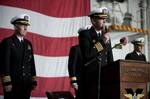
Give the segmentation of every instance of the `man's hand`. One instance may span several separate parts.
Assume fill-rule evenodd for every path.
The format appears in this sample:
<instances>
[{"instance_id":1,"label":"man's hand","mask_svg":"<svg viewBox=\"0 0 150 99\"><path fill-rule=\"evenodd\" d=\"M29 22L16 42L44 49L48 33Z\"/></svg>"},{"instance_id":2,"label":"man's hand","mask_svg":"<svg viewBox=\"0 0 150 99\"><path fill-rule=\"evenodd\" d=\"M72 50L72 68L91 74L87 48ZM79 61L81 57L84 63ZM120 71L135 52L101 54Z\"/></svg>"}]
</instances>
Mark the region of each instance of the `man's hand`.
<instances>
[{"instance_id":1,"label":"man's hand","mask_svg":"<svg viewBox=\"0 0 150 99\"><path fill-rule=\"evenodd\" d=\"M110 37L108 33L106 33L102 36L104 37L104 42L105 44L109 43Z\"/></svg>"},{"instance_id":2,"label":"man's hand","mask_svg":"<svg viewBox=\"0 0 150 99\"><path fill-rule=\"evenodd\" d=\"M37 81L33 81L32 84L32 90L35 90L37 85Z\"/></svg>"},{"instance_id":3,"label":"man's hand","mask_svg":"<svg viewBox=\"0 0 150 99\"><path fill-rule=\"evenodd\" d=\"M78 84L76 83L72 83L72 87L76 90L78 90Z\"/></svg>"},{"instance_id":4,"label":"man's hand","mask_svg":"<svg viewBox=\"0 0 150 99\"><path fill-rule=\"evenodd\" d=\"M12 90L12 85L6 85L8 86L4 86L4 90L7 92L11 92Z\"/></svg>"},{"instance_id":5,"label":"man's hand","mask_svg":"<svg viewBox=\"0 0 150 99\"><path fill-rule=\"evenodd\" d=\"M38 85L32 85L32 90L35 90L37 86Z\"/></svg>"}]
</instances>

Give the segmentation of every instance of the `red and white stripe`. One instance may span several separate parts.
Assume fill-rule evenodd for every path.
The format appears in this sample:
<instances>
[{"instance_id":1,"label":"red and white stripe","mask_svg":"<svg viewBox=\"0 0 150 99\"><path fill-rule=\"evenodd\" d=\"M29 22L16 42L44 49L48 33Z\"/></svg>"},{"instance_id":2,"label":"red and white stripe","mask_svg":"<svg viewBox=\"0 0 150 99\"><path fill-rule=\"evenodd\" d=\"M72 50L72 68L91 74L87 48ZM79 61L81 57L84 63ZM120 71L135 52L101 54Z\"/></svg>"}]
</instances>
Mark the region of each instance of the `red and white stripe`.
<instances>
[{"instance_id":1,"label":"red and white stripe","mask_svg":"<svg viewBox=\"0 0 150 99\"><path fill-rule=\"evenodd\" d=\"M84 16L82 17L66 18L58 18L41 14L41 13L31 11L31 10L17 8L5 6L0 6L0 12L2 15L0 18L4 18L1 21L0 27L6 28L9 29L13 29L13 27L10 23L10 18L11 20L12 16L15 16L22 13L26 13L31 16L31 25L28 30L33 32L33 33L48 37L68 37L77 36L77 31L79 27L77 26L83 26L88 23L84 20L88 20L88 17ZM8 12L10 13L5 13ZM4 17L5 16L7 17ZM75 24L77 25L74 25ZM46 28L47 27L49 28ZM67 28L64 28L65 27Z\"/></svg>"},{"instance_id":2,"label":"red and white stripe","mask_svg":"<svg viewBox=\"0 0 150 99\"><path fill-rule=\"evenodd\" d=\"M31 17L31 25L28 29L29 33L27 35L27 39L29 39L32 43L34 52L36 68L38 79L38 85L36 89L32 93L32 99L46 99L45 91L72 91L69 80L68 75L68 66L67 68L68 60L68 55L70 48L72 45L76 45L78 42L78 37L77 39L78 34L77 32L79 28L89 24L89 19L87 16L89 12L90 8L90 0L23 0L25 1L19 0L0 0L0 41L4 38L9 36L13 34L13 27L10 23L11 18L19 14L26 13L30 15ZM0 93L2 96L2 88L0 85ZM1 95L0 99L2 99Z\"/></svg>"}]
</instances>

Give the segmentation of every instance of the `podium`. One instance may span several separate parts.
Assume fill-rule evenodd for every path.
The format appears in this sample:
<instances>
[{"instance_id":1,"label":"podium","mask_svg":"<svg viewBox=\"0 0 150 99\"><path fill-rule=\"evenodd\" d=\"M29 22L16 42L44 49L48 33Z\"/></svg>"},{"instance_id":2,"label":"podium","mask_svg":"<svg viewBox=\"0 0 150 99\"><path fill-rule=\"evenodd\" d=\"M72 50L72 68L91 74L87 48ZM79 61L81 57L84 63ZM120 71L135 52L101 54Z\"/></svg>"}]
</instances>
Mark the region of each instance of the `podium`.
<instances>
[{"instance_id":1,"label":"podium","mask_svg":"<svg viewBox=\"0 0 150 99\"><path fill-rule=\"evenodd\" d=\"M150 82L150 63L141 61L123 60L118 60L114 62L109 64L106 66L102 67L101 76L101 96L104 98L102 99L150 99L150 97L148 97L148 88L149 90L148 82ZM138 90L142 90L140 91L138 93ZM138 98L137 97L141 96L142 97ZM133 96L136 97L137 98L134 98L133 97ZM132 98L131 98L131 94L132 96ZM135 94L136 93L138 94Z\"/></svg>"}]
</instances>

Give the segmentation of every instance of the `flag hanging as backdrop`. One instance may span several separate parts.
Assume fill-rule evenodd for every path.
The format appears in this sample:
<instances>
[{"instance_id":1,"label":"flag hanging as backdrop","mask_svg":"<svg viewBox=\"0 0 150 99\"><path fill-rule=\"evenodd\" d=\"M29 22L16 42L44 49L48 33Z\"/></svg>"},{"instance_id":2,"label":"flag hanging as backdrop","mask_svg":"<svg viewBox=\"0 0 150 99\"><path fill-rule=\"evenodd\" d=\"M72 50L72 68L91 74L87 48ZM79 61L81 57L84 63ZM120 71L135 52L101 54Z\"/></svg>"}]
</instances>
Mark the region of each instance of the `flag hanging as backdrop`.
<instances>
[{"instance_id":1,"label":"flag hanging as backdrop","mask_svg":"<svg viewBox=\"0 0 150 99\"><path fill-rule=\"evenodd\" d=\"M89 12L90 8L90 0L0 0L0 41L4 38L9 36L13 34L13 27L10 23L11 18L19 14L25 13L30 15L31 19L31 26L29 26L28 30L27 39L29 39L32 43L34 52L36 68L38 85L36 89L32 93L31 99L46 99L45 91L70 91L72 90L70 84L68 74L68 66L67 68L68 60L68 55L70 47L77 44L78 43L77 32L79 28L89 24L89 20L87 16ZM0 83L0 99L2 99L2 86Z\"/></svg>"}]
</instances>

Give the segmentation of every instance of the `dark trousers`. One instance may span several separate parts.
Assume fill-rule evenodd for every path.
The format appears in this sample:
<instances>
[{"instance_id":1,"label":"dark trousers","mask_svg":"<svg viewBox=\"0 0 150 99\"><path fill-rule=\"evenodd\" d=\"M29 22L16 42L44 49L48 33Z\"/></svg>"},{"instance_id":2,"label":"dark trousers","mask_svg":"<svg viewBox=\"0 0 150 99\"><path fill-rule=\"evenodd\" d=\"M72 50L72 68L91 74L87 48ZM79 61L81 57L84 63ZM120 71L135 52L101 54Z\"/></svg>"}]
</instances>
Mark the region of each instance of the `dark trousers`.
<instances>
[{"instance_id":1,"label":"dark trousers","mask_svg":"<svg viewBox=\"0 0 150 99\"><path fill-rule=\"evenodd\" d=\"M31 85L28 85L23 84L19 85L13 85L12 90L11 92L4 92L4 99L30 99L31 89Z\"/></svg>"}]
</instances>

